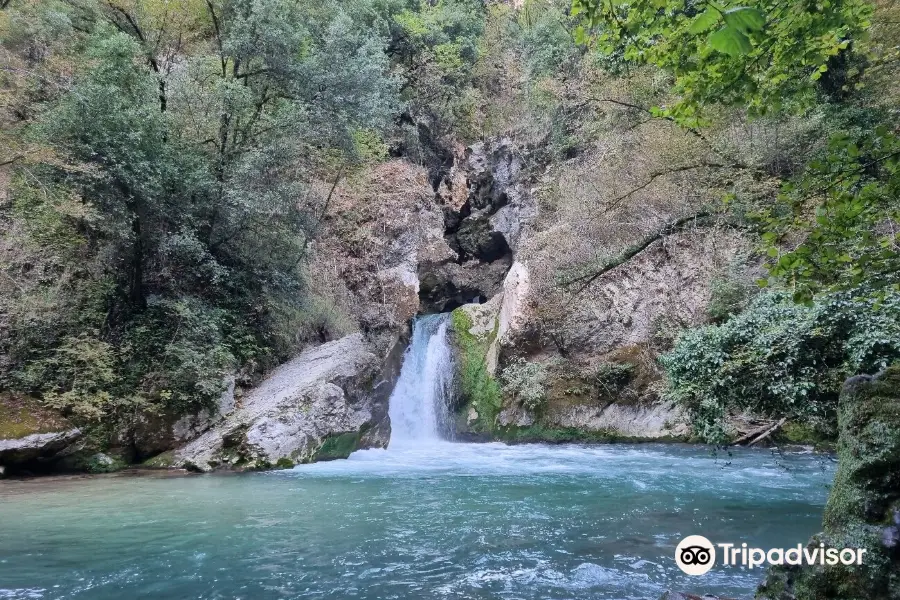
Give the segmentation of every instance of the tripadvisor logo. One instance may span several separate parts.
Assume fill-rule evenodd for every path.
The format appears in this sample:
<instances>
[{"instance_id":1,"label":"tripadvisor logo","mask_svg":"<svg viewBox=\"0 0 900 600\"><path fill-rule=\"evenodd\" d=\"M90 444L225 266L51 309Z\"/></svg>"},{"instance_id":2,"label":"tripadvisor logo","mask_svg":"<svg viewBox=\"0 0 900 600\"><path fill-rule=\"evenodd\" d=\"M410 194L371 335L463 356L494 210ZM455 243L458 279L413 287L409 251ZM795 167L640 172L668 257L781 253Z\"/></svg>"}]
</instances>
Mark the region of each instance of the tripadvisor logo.
<instances>
[{"instance_id":1,"label":"tripadvisor logo","mask_svg":"<svg viewBox=\"0 0 900 600\"><path fill-rule=\"evenodd\" d=\"M689 575L702 575L706 573L714 566L716 553L714 545L707 538L697 535L692 535L683 539L676 548L675 557L676 563L682 571Z\"/></svg>"},{"instance_id":2,"label":"tripadvisor logo","mask_svg":"<svg viewBox=\"0 0 900 600\"><path fill-rule=\"evenodd\" d=\"M866 548L827 548L823 542L816 546L804 547L802 543L788 549L778 548L766 550L750 547L745 543L738 545L730 543L714 544L704 536L692 535L683 539L677 546L675 552L675 562L684 573L696 576L706 574L716 563L716 547L721 550L721 564L727 566L738 566L750 569L772 565L826 565L833 566L838 564L851 565L861 565Z\"/></svg>"}]
</instances>

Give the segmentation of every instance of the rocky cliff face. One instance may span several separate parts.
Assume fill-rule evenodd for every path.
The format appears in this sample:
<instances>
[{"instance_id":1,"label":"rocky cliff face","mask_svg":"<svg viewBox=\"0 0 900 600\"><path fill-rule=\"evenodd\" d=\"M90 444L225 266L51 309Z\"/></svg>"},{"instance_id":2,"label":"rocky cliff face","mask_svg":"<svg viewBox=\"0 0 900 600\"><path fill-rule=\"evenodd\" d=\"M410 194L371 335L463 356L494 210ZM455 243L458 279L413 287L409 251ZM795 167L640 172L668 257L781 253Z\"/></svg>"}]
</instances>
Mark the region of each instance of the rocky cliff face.
<instances>
[{"instance_id":1,"label":"rocky cliff face","mask_svg":"<svg viewBox=\"0 0 900 600\"><path fill-rule=\"evenodd\" d=\"M458 428L463 436L496 437L512 441L639 440L683 438L688 432L681 410L659 399L647 391L657 379L655 373L647 373L641 358L623 352L617 356L621 370L609 369L606 381L597 373L585 375L581 366L551 353L540 345L540 325L535 316L536 301L530 297L528 268L517 261L508 273L501 294L482 305L469 304L457 309L458 316L454 319L457 347L462 355L459 364L477 376L462 373L462 400L459 408ZM503 365L513 361L517 354L529 352L528 356L540 367L530 384L541 389L543 399L539 406L530 406L505 390Z\"/></svg>"},{"instance_id":2,"label":"rocky cliff face","mask_svg":"<svg viewBox=\"0 0 900 600\"><path fill-rule=\"evenodd\" d=\"M636 183L633 193L602 189L599 183L623 179L622 170L646 162L641 145L613 138L595 155L545 168L529 163L526 153L509 159L502 144L488 155L498 157L487 185L471 174L468 201L472 206L525 206L511 212L525 225L503 231L514 261L497 293L485 304L464 306L455 322L461 365L471 365L461 375L463 394L458 422L463 434L518 439L684 439L689 433L682 410L662 400L663 376L656 357L669 348L678 330L706 322L712 280L747 251L747 243L733 230L706 225L694 225L656 236L668 224L684 217L685 211L717 199L718 191L667 183L665 187ZM529 384L541 402L525 402L503 384L507 368L541 379ZM632 256L596 278L590 272L627 253L638 244ZM523 194L529 201L503 203L503 196ZM507 174L529 172L528 186ZM503 223L503 207L491 216L491 223ZM485 372L474 376L479 357ZM619 196L604 206L604 197L613 193ZM477 162L470 172L478 174ZM512 186L511 195L502 185Z\"/></svg>"},{"instance_id":3,"label":"rocky cliff face","mask_svg":"<svg viewBox=\"0 0 900 600\"><path fill-rule=\"evenodd\" d=\"M446 312L466 303L487 301L498 293L523 235L523 230L536 215L536 205L529 189L528 152L506 138L476 144L457 154L454 164L436 187L436 199L443 213L443 237L452 252L441 260L424 262L419 268L423 312Z\"/></svg>"},{"instance_id":4,"label":"rocky cliff face","mask_svg":"<svg viewBox=\"0 0 900 600\"><path fill-rule=\"evenodd\" d=\"M194 470L206 471L221 468L250 469L291 466L296 463L333 458L344 458L357 448L385 447L389 439L390 427L387 415L387 396L392 382L378 377L383 370L380 359L369 350L361 334L355 334L308 350L275 370L264 382L242 398L232 412L197 438L175 451L170 464Z\"/></svg>"}]
</instances>

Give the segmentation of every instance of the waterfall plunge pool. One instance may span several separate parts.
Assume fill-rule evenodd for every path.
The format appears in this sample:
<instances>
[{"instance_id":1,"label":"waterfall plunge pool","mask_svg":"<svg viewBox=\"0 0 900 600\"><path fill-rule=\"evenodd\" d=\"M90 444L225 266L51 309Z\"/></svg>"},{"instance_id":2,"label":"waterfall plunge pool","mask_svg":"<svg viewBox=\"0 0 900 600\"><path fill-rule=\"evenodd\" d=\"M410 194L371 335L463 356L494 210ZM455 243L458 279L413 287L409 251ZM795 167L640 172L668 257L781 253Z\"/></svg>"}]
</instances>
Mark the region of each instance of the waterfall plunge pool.
<instances>
[{"instance_id":1,"label":"waterfall plunge pool","mask_svg":"<svg viewBox=\"0 0 900 600\"><path fill-rule=\"evenodd\" d=\"M766 548L796 546L818 530L833 468L825 459L808 453L779 456L766 451L741 450L727 457L714 457L706 447L682 445L555 446L451 443L443 440L452 368L444 316L419 319L389 408L394 432L388 449L359 451L342 460L265 473L158 478L101 477L0 482L0 599L297 599L655 600L667 589L750 598L764 572L719 566L700 578L683 575L673 561L675 546L685 535L700 534L713 540Z\"/></svg>"},{"instance_id":2,"label":"waterfall plunge pool","mask_svg":"<svg viewBox=\"0 0 900 600\"><path fill-rule=\"evenodd\" d=\"M743 542L763 548L797 545L819 529L830 472L814 454L777 457L765 451L740 451L726 461L701 447L666 445L559 446L437 443L415 449L358 451L347 460L307 465L292 470L236 475L207 475L176 478L118 477L0 482L0 598L85 599L287 598L368 599L657 599L665 589L711 593L749 599L763 572L718 566L701 578L683 575L673 563L674 547L684 535L701 534L716 542Z\"/></svg>"}]
</instances>

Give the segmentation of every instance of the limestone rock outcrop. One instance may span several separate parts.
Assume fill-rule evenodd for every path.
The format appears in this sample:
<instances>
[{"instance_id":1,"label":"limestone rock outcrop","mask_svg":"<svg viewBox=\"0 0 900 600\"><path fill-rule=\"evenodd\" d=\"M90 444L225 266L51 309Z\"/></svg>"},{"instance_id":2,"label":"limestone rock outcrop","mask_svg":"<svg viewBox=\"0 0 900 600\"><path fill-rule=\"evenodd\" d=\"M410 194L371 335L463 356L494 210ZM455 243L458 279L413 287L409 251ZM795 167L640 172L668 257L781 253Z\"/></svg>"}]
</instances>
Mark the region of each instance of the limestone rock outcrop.
<instances>
[{"instance_id":1,"label":"limestone rock outcrop","mask_svg":"<svg viewBox=\"0 0 900 600\"><path fill-rule=\"evenodd\" d=\"M27 473L38 472L51 469L69 452L73 449L83 436L83 432L57 413L44 407L35 399L0 395L0 466L4 474Z\"/></svg>"},{"instance_id":2,"label":"limestone rock outcrop","mask_svg":"<svg viewBox=\"0 0 900 600\"><path fill-rule=\"evenodd\" d=\"M235 377L229 377L225 383L225 388L215 405L202 409L197 412L184 415L145 413L136 416L128 431L123 434L125 445L132 449L135 460L140 461L173 449L190 441L205 432L233 411L236 405L235 390Z\"/></svg>"},{"instance_id":3,"label":"limestone rock outcrop","mask_svg":"<svg viewBox=\"0 0 900 600\"><path fill-rule=\"evenodd\" d=\"M64 431L32 434L13 439L0 439L0 465L12 470L20 468L27 468L31 465L50 462L55 460L60 452L76 441L81 435L81 431L77 427Z\"/></svg>"},{"instance_id":4,"label":"limestone rock outcrop","mask_svg":"<svg viewBox=\"0 0 900 600\"><path fill-rule=\"evenodd\" d=\"M391 383L378 377L384 371L381 360L372 352L361 334L354 334L307 350L278 368L257 387L242 397L233 411L197 438L175 451L171 465L202 471L217 469L257 469L346 456L355 449L387 446L390 430L387 415L387 401Z\"/></svg>"},{"instance_id":5,"label":"limestone rock outcrop","mask_svg":"<svg viewBox=\"0 0 900 600\"><path fill-rule=\"evenodd\" d=\"M458 410L462 416L456 420L462 436L495 437L524 441L536 441L546 438L562 441L621 439L635 440L684 439L690 434L683 410L669 402L661 401L651 390L658 376L642 357L626 349L606 355L614 367L600 368L608 364L600 362L591 375L582 374L583 367L549 353L540 335L540 323L535 314L536 300L531 296L530 273L526 263L515 262L504 280L502 292L486 303L465 305L459 308L461 317L453 321L465 331L456 331L457 348L463 355L458 363L478 373L477 378L465 373L461 377L463 398ZM523 357L541 365L540 380L532 383L543 389L545 399L539 409L528 407L502 392L503 364ZM481 360L481 369L473 369L471 365Z\"/></svg>"}]
</instances>

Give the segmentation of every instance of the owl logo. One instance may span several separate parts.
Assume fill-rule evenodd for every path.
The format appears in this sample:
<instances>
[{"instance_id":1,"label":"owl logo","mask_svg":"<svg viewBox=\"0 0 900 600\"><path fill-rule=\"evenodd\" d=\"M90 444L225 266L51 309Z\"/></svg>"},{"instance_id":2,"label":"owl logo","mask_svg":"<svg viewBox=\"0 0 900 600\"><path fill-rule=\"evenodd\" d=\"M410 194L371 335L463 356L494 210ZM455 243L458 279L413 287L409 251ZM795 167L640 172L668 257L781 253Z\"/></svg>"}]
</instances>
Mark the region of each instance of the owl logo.
<instances>
[{"instance_id":1,"label":"owl logo","mask_svg":"<svg viewBox=\"0 0 900 600\"><path fill-rule=\"evenodd\" d=\"M702 575L708 572L715 564L715 547L708 539L702 536L694 535L685 538L676 546L675 559L677 565L686 574L694 576Z\"/></svg>"}]
</instances>

